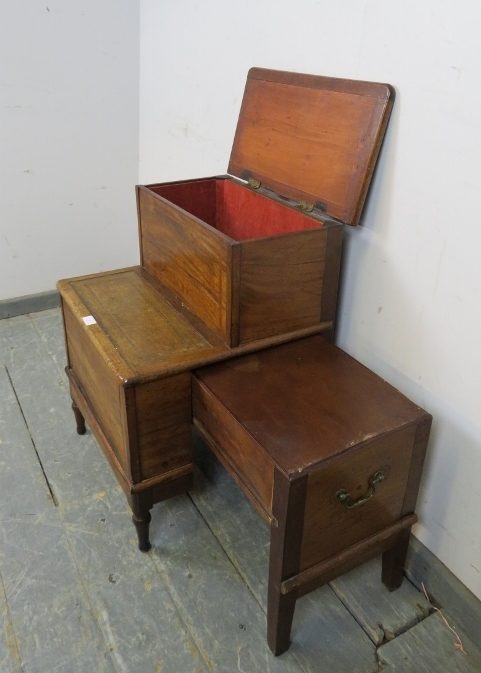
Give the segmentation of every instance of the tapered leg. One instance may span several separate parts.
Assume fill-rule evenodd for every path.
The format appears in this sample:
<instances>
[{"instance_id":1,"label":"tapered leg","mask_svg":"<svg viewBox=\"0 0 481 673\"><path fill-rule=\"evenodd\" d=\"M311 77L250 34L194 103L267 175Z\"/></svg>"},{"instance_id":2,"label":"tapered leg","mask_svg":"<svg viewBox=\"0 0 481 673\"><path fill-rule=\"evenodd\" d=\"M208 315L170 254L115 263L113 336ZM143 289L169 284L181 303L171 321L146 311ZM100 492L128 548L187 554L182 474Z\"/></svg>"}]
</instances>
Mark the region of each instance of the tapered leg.
<instances>
[{"instance_id":1,"label":"tapered leg","mask_svg":"<svg viewBox=\"0 0 481 673\"><path fill-rule=\"evenodd\" d=\"M290 635L297 595L297 589L285 594L281 594L281 585L283 581L299 573L303 525L303 520L307 483L307 477L302 477L292 481L276 469L274 476L273 511L274 519L271 525L271 536L268 593L267 622L267 638L269 647L275 655L280 655L288 649L290 644Z\"/></svg>"},{"instance_id":2,"label":"tapered leg","mask_svg":"<svg viewBox=\"0 0 481 673\"><path fill-rule=\"evenodd\" d=\"M72 402L72 408L75 417L77 429L77 433L81 435L85 434L86 431L85 420L83 416L75 402Z\"/></svg>"},{"instance_id":3,"label":"tapered leg","mask_svg":"<svg viewBox=\"0 0 481 673\"><path fill-rule=\"evenodd\" d=\"M395 546L382 554L382 582L389 591L393 591L401 585L403 579L404 569L410 538L410 527L399 535Z\"/></svg>"},{"instance_id":4,"label":"tapered leg","mask_svg":"<svg viewBox=\"0 0 481 673\"><path fill-rule=\"evenodd\" d=\"M151 521L151 515L149 510L144 516L140 517L133 513L132 520L136 528L139 544L139 550L143 552L148 552L151 548L149 537L149 525Z\"/></svg>"},{"instance_id":5,"label":"tapered leg","mask_svg":"<svg viewBox=\"0 0 481 673\"><path fill-rule=\"evenodd\" d=\"M131 505L133 514L132 519L137 532L139 550L143 552L148 552L151 548L149 537L149 527L151 520L150 510L152 506L152 496L150 492L145 494L131 496Z\"/></svg>"},{"instance_id":6,"label":"tapered leg","mask_svg":"<svg viewBox=\"0 0 481 673\"><path fill-rule=\"evenodd\" d=\"M289 648L290 642L290 636L297 594L296 590L285 595L282 594L279 587L270 577L268 589L267 624L267 639L269 647L276 656L281 654Z\"/></svg>"}]
</instances>

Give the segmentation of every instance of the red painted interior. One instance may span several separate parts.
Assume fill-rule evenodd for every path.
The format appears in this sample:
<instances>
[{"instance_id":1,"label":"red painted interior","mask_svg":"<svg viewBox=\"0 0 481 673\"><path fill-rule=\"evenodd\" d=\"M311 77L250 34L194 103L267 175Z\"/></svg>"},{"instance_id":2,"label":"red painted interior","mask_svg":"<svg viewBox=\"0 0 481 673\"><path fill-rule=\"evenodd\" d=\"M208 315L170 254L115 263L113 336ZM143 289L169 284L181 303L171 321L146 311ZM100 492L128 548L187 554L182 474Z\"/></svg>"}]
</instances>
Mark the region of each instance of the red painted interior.
<instances>
[{"instance_id":1,"label":"red painted interior","mask_svg":"<svg viewBox=\"0 0 481 673\"><path fill-rule=\"evenodd\" d=\"M263 195L228 180L218 180L216 187L217 208L216 225L218 229L236 241L259 238L320 227L321 224L299 212L276 202Z\"/></svg>"},{"instance_id":2,"label":"red painted interior","mask_svg":"<svg viewBox=\"0 0 481 673\"><path fill-rule=\"evenodd\" d=\"M190 182L152 186L151 190L182 208L236 241L260 238L321 227L322 223L316 221L293 209L278 203L261 194L229 180L219 179L188 181Z\"/></svg>"},{"instance_id":3,"label":"red painted interior","mask_svg":"<svg viewBox=\"0 0 481 673\"><path fill-rule=\"evenodd\" d=\"M216 193L215 180L210 179L176 183L155 185L150 187L150 190L182 208L191 214L214 227L216 222Z\"/></svg>"}]
</instances>

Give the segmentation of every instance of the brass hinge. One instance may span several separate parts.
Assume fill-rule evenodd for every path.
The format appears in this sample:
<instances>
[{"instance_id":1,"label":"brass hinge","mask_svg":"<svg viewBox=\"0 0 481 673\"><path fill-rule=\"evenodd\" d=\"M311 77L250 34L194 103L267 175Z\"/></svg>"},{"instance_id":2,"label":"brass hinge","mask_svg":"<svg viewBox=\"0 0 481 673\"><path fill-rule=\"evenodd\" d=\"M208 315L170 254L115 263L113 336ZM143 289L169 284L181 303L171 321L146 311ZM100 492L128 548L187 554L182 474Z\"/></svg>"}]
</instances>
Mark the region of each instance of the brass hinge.
<instances>
[{"instance_id":1,"label":"brass hinge","mask_svg":"<svg viewBox=\"0 0 481 673\"><path fill-rule=\"evenodd\" d=\"M299 208L303 211L307 213L308 213L312 212L314 208L314 204L304 200L300 200L302 201L299 201Z\"/></svg>"},{"instance_id":2,"label":"brass hinge","mask_svg":"<svg viewBox=\"0 0 481 673\"><path fill-rule=\"evenodd\" d=\"M258 189L261 187L261 183L257 180L253 178L249 178L248 181L248 186L253 189Z\"/></svg>"}]
</instances>

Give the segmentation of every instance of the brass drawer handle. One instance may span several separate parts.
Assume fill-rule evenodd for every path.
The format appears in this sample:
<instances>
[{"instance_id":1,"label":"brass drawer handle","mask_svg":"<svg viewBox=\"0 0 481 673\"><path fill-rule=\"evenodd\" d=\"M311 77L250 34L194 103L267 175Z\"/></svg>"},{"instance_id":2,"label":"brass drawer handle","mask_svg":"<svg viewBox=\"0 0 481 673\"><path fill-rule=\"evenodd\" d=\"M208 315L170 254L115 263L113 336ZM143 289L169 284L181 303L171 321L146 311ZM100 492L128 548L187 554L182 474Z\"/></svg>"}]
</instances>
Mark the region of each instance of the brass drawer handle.
<instances>
[{"instance_id":1,"label":"brass drawer handle","mask_svg":"<svg viewBox=\"0 0 481 673\"><path fill-rule=\"evenodd\" d=\"M373 476L369 478L369 484L370 490L367 495L354 501L349 493L344 489L339 490L335 496L340 503L345 505L349 509L357 507L367 502L374 496L376 489L376 485L385 479L385 475L383 471L379 469Z\"/></svg>"}]
</instances>

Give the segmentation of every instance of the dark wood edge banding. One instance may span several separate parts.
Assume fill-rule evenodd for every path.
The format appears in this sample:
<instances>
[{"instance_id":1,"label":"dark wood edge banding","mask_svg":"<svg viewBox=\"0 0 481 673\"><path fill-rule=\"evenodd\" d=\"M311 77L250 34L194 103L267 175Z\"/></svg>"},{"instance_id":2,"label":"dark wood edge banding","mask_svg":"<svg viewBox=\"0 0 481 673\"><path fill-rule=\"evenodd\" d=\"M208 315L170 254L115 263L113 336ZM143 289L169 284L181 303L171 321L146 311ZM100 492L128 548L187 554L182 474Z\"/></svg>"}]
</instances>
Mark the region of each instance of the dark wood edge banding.
<instances>
[{"instance_id":1,"label":"dark wood edge banding","mask_svg":"<svg viewBox=\"0 0 481 673\"><path fill-rule=\"evenodd\" d=\"M229 317L231 326L229 347L235 347L239 345L240 335L240 295L241 273L241 267L242 245L238 243L231 247L231 269L230 280L231 284L230 293L231 298L230 303L230 315Z\"/></svg>"},{"instance_id":2,"label":"dark wood edge banding","mask_svg":"<svg viewBox=\"0 0 481 673\"><path fill-rule=\"evenodd\" d=\"M304 516L308 481L307 475L292 480L276 467L274 471L273 506L273 517L279 522L276 530L272 532L271 541L271 556L269 577L287 578L299 572L300 566Z\"/></svg>"},{"instance_id":3,"label":"dark wood edge banding","mask_svg":"<svg viewBox=\"0 0 481 673\"><path fill-rule=\"evenodd\" d=\"M144 247L142 231L143 231L142 227L141 216L140 197L140 193L139 186L137 185L135 186L136 204L137 213L138 231L138 239L140 260L140 264L143 268L144 264L144 255L143 253Z\"/></svg>"},{"instance_id":4,"label":"dark wood edge banding","mask_svg":"<svg viewBox=\"0 0 481 673\"><path fill-rule=\"evenodd\" d=\"M415 435L414 440L408 479L401 515L403 516L415 511L415 507L422 475L422 471L433 417L427 414L425 418L418 424Z\"/></svg>"},{"instance_id":5,"label":"dark wood edge banding","mask_svg":"<svg viewBox=\"0 0 481 673\"><path fill-rule=\"evenodd\" d=\"M142 478L139 447L138 442L137 420L136 397L136 389L121 387L120 394L123 399L121 405L122 415L122 419L124 427L122 435L123 435L128 463L130 466L133 483L141 482Z\"/></svg>"},{"instance_id":6,"label":"dark wood edge banding","mask_svg":"<svg viewBox=\"0 0 481 673\"><path fill-rule=\"evenodd\" d=\"M296 73L256 67L252 67L248 72L247 81L254 79L279 83L301 87L306 87L312 89L327 89L331 91L343 92L372 97L381 100L394 100L395 94L395 90L393 86L387 83L379 83L367 81L338 78L309 74Z\"/></svg>"},{"instance_id":7,"label":"dark wood edge banding","mask_svg":"<svg viewBox=\"0 0 481 673\"><path fill-rule=\"evenodd\" d=\"M340 226L327 229L327 239L321 299L321 304L320 321L330 320L334 321L336 316L338 290L339 286L341 256L343 241L343 228Z\"/></svg>"}]
</instances>

